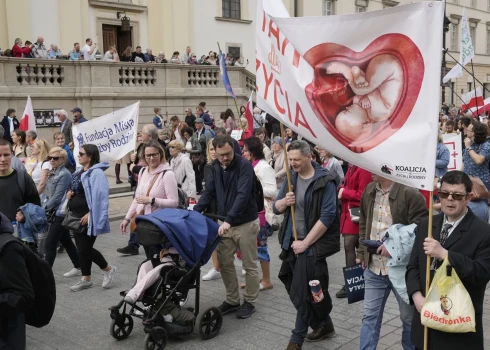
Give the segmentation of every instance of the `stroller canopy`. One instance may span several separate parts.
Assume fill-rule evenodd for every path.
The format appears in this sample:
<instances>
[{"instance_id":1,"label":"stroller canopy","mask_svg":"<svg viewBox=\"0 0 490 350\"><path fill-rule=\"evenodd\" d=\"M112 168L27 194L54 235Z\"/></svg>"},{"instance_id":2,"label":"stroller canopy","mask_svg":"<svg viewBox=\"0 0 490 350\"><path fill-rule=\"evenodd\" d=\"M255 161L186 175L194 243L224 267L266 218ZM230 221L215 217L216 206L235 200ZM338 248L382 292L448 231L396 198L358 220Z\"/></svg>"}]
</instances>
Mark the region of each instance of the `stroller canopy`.
<instances>
[{"instance_id":1,"label":"stroller canopy","mask_svg":"<svg viewBox=\"0 0 490 350\"><path fill-rule=\"evenodd\" d=\"M185 261L187 265L193 266L198 263L203 253L217 235L219 226L216 222L197 212L184 209L178 209L167 208L142 216L136 217L136 223L143 221L147 221L152 223L158 227ZM201 261L202 266L207 263L219 240L217 240L213 247L211 247Z\"/></svg>"}]
</instances>

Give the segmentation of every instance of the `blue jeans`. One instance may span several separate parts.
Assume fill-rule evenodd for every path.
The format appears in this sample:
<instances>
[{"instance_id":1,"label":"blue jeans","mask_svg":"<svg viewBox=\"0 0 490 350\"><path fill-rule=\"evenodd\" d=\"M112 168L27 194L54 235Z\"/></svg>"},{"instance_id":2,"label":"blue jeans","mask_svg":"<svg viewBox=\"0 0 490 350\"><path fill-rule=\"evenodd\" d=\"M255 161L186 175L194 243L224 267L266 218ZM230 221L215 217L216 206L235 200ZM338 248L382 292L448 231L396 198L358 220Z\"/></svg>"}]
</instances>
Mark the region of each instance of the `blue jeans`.
<instances>
[{"instance_id":1,"label":"blue jeans","mask_svg":"<svg viewBox=\"0 0 490 350\"><path fill-rule=\"evenodd\" d=\"M364 313L360 334L360 350L376 350L379 339L383 314L386 302L391 291L393 291L398 302L400 311L400 318L403 324L402 339L402 346L404 350L414 350L415 348L410 339L410 335L413 312L413 306L404 302L392 285L388 276L377 275L367 268L364 273L365 284Z\"/></svg>"},{"instance_id":2,"label":"blue jeans","mask_svg":"<svg viewBox=\"0 0 490 350\"><path fill-rule=\"evenodd\" d=\"M138 249L139 249L139 244L137 242L137 238L135 233L131 232L130 235L129 241L128 242L128 246L132 246Z\"/></svg>"}]
</instances>

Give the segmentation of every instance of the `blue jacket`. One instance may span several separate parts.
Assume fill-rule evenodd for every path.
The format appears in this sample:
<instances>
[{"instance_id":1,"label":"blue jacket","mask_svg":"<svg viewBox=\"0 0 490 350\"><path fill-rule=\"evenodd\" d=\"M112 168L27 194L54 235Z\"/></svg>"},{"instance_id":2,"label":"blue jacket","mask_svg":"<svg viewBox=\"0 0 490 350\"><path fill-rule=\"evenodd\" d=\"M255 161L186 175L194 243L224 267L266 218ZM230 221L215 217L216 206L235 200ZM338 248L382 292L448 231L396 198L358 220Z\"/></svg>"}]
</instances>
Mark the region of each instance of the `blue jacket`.
<instances>
[{"instance_id":1,"label":"blue jacket","mask_svg":"<svg viewBox=\"0 0 490 350\"><path fill-rule=\"evenodd\" d=\"M68 161L72 166L75 170L76 166L76 161L75 161L73 153L69 146L65 144L63 148L67 153L68 157Z\"/></svg>"},{"instance_id":2,"label":"blue jacket","mask_svg":"<svg viewBox=\"0 0 490 350\"><path fill-rule=\"evenodd\" d=\"M153 123L158 129L162 129L162 121L160 117L156 115L153 118Z\"/></svg>"},{"instance_id":3,"label":"blue jacket","mask_svg":"<svg viewBox=\"0 0 490 350\"><path fill-rule=\"evenodd\" d=\"M392 257L386 262L389 267L389 278L393 286L402 299L408 304L409 301L405 279L406 270L415 240L415 230L417 226L416 224L407 225L399 224L395 224L388 228L389 237L385 240L384 245Z\"/></svg>"},{"instance_id":4,"label":"blue jacket","mask_svg":"<svg viewBox=\"0 0 490 350\"><path fill-rule=\"evenodd\" d=\"M19 238L28 242L37 242L37 236L39 233L46 232L47 228L47 219L44 211L41 207L30 203L28 203L23 206L19 208L23 213L25 217L25 222L18 222L18 230Z\"/></svg>"},{"instance_id":5,"label":"blue jacket","mask_svg":"<svg viewBox=\"0 0 490 350\"><path fill-rule=\"evenodd\" d=\"M295 193L296 196L305 195L305 200L304 207L310 210L305 210L305 221L307 233L311 230L315 223L319 220L328 228L326 233L311 247L317 246L313 252L317 259L327 257L340 250L340 231L339 220L337 214L337 204L336 183L334 178L328 171L315 162L312 162L315 172L313 179L304 194ZM291 244L293 235L292 221L288 211L284 214L285 228L281 228L279 238L282 249L288 250ZM280 189L275 201L283 199L288 191L287 182L286 180ZM317 206L313 201L315 191L323 190L321 201ZM293 189L296 188L298 173L291 171ZM332 179L326 183L324 191L322 187L321 178ZM276 215L282 214L277 209L274 202L273 211ZM317 207L318 211L315 213L313 207Z\"/></svg>"},{"instance_id":6,"label":"blue jacket","mask_svg":"<svg viewBox=\"0 0 490 350\"><path fill-rule=\"evenodd\" d=\"M203 114L199 117L203 119L204 124L210 126L210 128L213 124L213 122L210 117L208 113L203 112Z\"/></svg>"},{"instance_id":7,"label":"blue jacket","mask_svg":"<svg viewBox=\"0 0 490 350\"><path fill-rule=\"evenodd\" d=\"M198 204L194 206L194 211L203 212L211 207L213 201L217 201L218 205L218 215L226 217L225 221L233 227L256 220L258 217L258 212L257 203L254 197L255 173L250 161L235 153L233 160L225 171L217 159L212 164L212 173L206 179L206 185Z\"/></svg>"},{"instance_id":8,"label":"blue jacket","mask_svg":"<svg viewBox=\"0 0 490 350\"><path fill-rule=\"evenodd\" d=\"M94 165L82 174L81 180L83 185L87 202L90 212L88 227L88 235L97 236L97 235L110 232L109 217L109 184L104 172L109 166L105 161ZM72 175L75 177L81 169L79 169Z\"/></svg>"},{"instance_id":9,"label":"blue jacket","mask_svg":"<svg viewBox=\"0 0 490 350\"><path fill-rule=\"evenodd\" d=\"M70 172L63 166L59 166L54 172L49 175L47 182L45 191L46 199L42 205L44 210L56 210L62 202L69 187L72 179Z\"/></svg>"},{"instance_id":10,"label":"blue jacket","mask_svg":"<svg viewBox=\"0 0 490 350\"><path fill-rule=\"evenodd\" d=\"M437 146L436 157L436 161L435 176L439 178L440 178L446 174L448 170L448 166L450 159L450 155L449 150L445 145L444 143L438 143Z\"/></svg>"}]
</instances>

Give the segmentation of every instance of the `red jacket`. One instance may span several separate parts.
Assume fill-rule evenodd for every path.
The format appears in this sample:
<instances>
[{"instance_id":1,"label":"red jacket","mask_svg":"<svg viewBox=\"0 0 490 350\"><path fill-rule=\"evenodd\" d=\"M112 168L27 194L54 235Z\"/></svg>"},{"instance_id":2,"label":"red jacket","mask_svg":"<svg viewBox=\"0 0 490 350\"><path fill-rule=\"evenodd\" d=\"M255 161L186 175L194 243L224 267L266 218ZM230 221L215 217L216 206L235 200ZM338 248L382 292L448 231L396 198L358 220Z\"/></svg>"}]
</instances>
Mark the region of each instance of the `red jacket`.
<instances>
[{"instance_id":1,"label":"red jacket","mask_svg":"<svg viewBox=\"0 0 490 350\"><path fill-rule=\"evenodd\" d=\"M340 232L343 234L359 234L359 224L353 223L350 217L349 208L360 207L360 201L363 193L367 185L372 182L372 176L370 172L350 164L344 179L344 184L339 188L344 188L341 199L342 205L342 210L340 222Z\"/></svg>"},{"instance_id":2,"label":"red jacket","mask_svg":"<svg viewBox=\"0 0 490 350\"><path fill-rule=\"evenodd\" d=\"M22 53L25 56L29 55L31 52L31 48L27 47L22 48L17 45L14 45L12 49L12 51L13 57L20 58L24 57L23 56Z\"/></svg>"}]
</instances>

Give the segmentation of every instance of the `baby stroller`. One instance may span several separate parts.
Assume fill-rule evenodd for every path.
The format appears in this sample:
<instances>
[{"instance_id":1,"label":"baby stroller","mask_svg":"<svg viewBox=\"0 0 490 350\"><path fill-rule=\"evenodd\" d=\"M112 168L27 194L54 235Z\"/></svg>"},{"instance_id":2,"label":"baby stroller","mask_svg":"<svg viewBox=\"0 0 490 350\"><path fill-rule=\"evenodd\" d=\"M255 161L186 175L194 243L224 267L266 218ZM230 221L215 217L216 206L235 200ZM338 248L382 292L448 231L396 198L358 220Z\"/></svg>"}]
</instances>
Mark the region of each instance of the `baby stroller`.
<instances>
[{"instance_id":1,"label":"baby stroller","mask_svg":"<svg viewBox=\"0 0 490 350\"><path fill-rule=\"evenodd\" d=\"M192 333L195 327L199 313L200 289L200 269L210 258L219 241L218 230L219 226L209 217L219 218L211 215L205 216L197 212L179 209L163 209L148 215L140 216L136 219L137 226L136 231L139 244L144 245L146 252L150 246L173 246L185 263L185 267L178 264L171 266L162 266L159 280L149 287L135 304L123 300L116 305L109 308L112 321L110 331L111 335L117 340L127 339L133 328L133 316L142 319L145 333L145 349L161 350L166 347L169 335L180 336ZM198 330L203 340L214 338L219 332L222 325L223 317L220 310L216 307L210 307L202 314L198 326ZM185 322L178 324L166 321L164 316L169 307L184 314ZM183 308L190 289L195 289L195 308ZM160 260L151 258L154 267L160 264ZM124 298L128 291L124 291L119 294ZM151 259L146 259L138 268L138 273L141 265Z\"/></svg>"}]
</instances>

